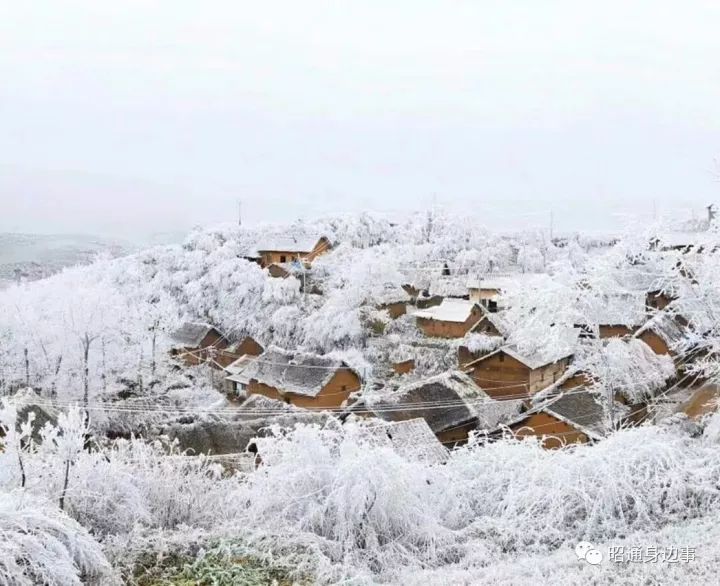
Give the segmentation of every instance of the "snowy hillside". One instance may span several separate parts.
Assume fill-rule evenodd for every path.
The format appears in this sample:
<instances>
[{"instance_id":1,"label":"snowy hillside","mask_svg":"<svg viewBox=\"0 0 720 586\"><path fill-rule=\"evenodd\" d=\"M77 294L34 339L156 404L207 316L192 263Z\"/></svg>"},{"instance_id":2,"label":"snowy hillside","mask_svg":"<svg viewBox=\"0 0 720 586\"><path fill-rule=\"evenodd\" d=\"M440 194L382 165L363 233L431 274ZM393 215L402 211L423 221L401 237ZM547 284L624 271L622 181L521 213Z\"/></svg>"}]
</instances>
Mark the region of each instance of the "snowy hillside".
<instances>
[{"instance_id":1,"label":"snowy hillside","mask_svg":"<svg viewBox=\"0 0 720 586\"><path fill-rule=\"evenodd\" d=\"M702 233L703 245L690 250L663 245L664 226L634 230L612 242L574 236L550 241L541 233L500 234L481 227L477 219L430 212L396 224L366 215L250 229L229 225L195 231L180 245L158 246L115 259L106 255L85 266L68 267L45 279L9 286L0 292L0 421L5 431L0 459L0 519L31 519L37 542L24 543L9 566L0 560L0 582L28 562L32 578L50 583L140 583L140 568L177 581L207 571L247 578L318 583L577 583L635 582L640 571L632 565L594 567L577 561L572 549L583 539L599 547L669 545L699 548L694 570L701 581L718 571L716 551L695 528L712 526L720 517L718 415L691 422L683 414L635 427L616 424L618 415L666 401L670 394L700 380L713 384L718 380L719 240L713 227ZM233 344L250 336L264 347L326 355L360 374L366 405L391 405L431 376L458 369L461 346L475 359L504 348L508 355L542 366L571 357L567 373L544 382L543 389L512 412L537 409L573 377L583 377L583 392L594 402L593 443L548 450L538 438L471 435L468 442L435 444L442 464L396 450L373 426L333 407L318 413L269 399L228 397L213 364L187 365L171 352L174 331L186 321L212 324ZM499 335L475 331L456 337L428 337L417 324L422 318L460 323L476 282L502 282L503 300L488 320ZM261 242L296 239L325 237L332 244L310 263L286 262L279 278L255 262ZM658 353L642 340L644 331L674 334L667 353ZM419 403L416 412L457 407L457 403L438 399ZM650 291L668 295L673 301L659 309L645 306ZM601 328L627 328L628 335L603 338ZM165 566L160 552L170 551L181 562L175 567ZM391 369L401 361L413 361L415 370L400 373ZM420 311L423 301L437 298L452 302ZM662 575L651 567L643 578L654 584ZM407 312L392 316L389 307L399 302ZM2 548L17 540L0 530ZM228 470L219 456L239 457ZM241 569L232 565L239 557L248 561ZM238 455L250 444L256 451Z\"/></svg>"}]
</instances>

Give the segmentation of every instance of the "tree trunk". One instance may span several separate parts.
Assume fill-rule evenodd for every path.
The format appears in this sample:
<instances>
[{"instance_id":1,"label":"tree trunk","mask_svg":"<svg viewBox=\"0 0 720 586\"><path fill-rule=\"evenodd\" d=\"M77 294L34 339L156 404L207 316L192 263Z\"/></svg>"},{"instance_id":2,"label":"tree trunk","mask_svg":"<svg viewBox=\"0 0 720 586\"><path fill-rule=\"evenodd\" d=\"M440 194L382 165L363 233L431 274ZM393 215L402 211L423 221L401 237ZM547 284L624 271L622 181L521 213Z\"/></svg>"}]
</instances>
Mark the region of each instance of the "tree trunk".
<instances>
[{"instance_id":1,"label":"tree trunk","mask_svg":"<svg viewBox=\"0 0 720 586\"><path fill-rule=\"evenodd\" d=\"M89 351L91 340L88 334L86 333L83 339L83 403L86 413L88 412L89 394Z\"/></svg>"},{"instance_id":2,"label":"tree trunk","mask_svg":"<svg viewBox=\"0 0 720 586\"><path fill-rule=\"evenodd\" d=\"M107 390L107 385L106 362L106 347L105 340L104 336L101 340L102 365L102 373L101 375L103 391L106 392Z\"/></svg>"},{"instance_id":3,"label":"tree trunk","mask_svg":"<svg viewBox=\"0 0 720 586\"><path fill-rule=\"evenodd\" d=\"M158 323L154 323L152 331L151 350L151 373L153 380L156 372L156 350L157 328Z\"/></svg>"},{"instance_id":4,"label":"tree trunk","mask_svg":"<svg viewBox=\"0 0 720 586\"><path fill-rule=\"evenodd\" d=\"M70 461L66 459L65 466L65 473L62 492L60 496L59 505L60 510L64 510L65 502L65 498L69 482L69 473Z\"/></svg>"},{"instance_id":5,"label":"tree trunk","mask_svg":"<svg viewBox=\"0 0 720 586\"><path fill-rule=\"evenodd\" d=\"M62 355L59 355L56 362L53 381L51 386L51 390L50 395L51 399L55 399L57 394L57 380L61 368L62 360Z\"/></svg>"},{"instance_id":6,"label":"tree trunk","mask_svg":"<svg viewBox=\"0 0 720 586\"><path fill-rule=\"evenodd\" d=\"M27 346L24 350L25 375L25 383L26 387L30 387L30 380L29 359L29 355Z\"/></svg>"},{"instance_id":7,"label":"tree trunk","mask_svg":"<svg viewBox=\"0 0 720 586\"><path fill-rule=\"evenodd\" d=\"M138 364L137 381L138 387L141 393L143 390L143 385L142 366L144 355L141 344L141 346Z\"/></svg>"},{"instance_id":8,"label":"tree trunk","mask_svg":"<svg viewBox=\"0 0 720 586\"><path fill-rule=\"evenodd\" d=\"M18 461L21 473L21 487L24 488L26 484L26 477L24 465L22 457L22 449L19 445L18 448Z\"/></svg>"}]
</instances>

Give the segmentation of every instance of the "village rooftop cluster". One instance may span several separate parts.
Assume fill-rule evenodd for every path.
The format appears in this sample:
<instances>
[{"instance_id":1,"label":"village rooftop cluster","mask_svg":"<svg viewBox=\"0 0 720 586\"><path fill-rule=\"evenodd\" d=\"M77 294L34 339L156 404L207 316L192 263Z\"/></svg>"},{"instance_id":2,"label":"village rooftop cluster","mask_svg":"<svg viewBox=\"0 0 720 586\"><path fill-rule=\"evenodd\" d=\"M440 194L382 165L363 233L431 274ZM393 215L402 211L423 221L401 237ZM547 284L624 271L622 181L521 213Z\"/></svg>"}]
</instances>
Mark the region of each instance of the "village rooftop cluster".
<instances>
[{"instance_id":1,"label":"village rooftop cluster","mask_svg":"<svg viewBox=\"0 0 720 586\"><path fill-rule=\"evenodd\" d=\"M375 421L389 438L405 438L400 449L422 451L421 456L442 459L449 449L465 444L472 435L490 440L509 435L538 438L546 448L599 441L616 429L648 422L670 409L696 419L714 409L716 395L692 369L695 360L708 357L687 341L703 335L695 304L680 289L698 286L691 259L717 248L713 232L672 232L648 242L647 253L666 258L683 285L648 274L640 261L612 291L597 292L597 304L578 313L586 317L569 326L549 325L533 344L513 343L512 325L505 318L519 292L546 288L554 277L542 272L511 271L455 274L448 262L429 267L439 275L429 290L412 281L373 303L376 319L369 323L369 346L392 349L374 364L357 367L335 356L268 346L261 337L229 335L211 324L187 322L174 333L172 354L186 365L215 369L217 383L240 408L257 409L258 397L270 412L284 404L294 412L328 412L341 421ZM310 295L324 294L313 280L313 262L321 256L333 254L335 243L322 234L283 238L259 245L245 257L267 271L268 278L299 279L301 290ZM453 363L445 371L426 374L415 369L423 354L438 348L453 355ZM652 373L641 393L613 380L622 368ZM386 337L387 324L401 319L413 323L413 331ZM592 286L580 279L576 290L592 298ZM608 353L623 356L625 363L609 368Z\"/></svg>"}]
</instances>

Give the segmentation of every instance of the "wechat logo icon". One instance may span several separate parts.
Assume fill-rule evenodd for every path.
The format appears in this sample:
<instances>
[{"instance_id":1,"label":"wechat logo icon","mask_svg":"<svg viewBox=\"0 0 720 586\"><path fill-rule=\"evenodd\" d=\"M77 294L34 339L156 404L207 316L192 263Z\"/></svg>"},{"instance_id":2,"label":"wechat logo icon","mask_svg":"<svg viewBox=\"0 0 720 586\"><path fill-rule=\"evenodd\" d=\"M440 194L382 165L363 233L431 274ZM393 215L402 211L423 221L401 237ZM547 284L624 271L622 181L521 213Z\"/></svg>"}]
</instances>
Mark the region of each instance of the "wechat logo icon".
<instances>
[{"instance_id":1,"label":"wechat logo icon","mask_svg":"<svg viewBox=\"0 0 720 586\"><path fill-rule=\"evenodd\" d=\"M576 544L575 551L578 559L586 561L589 565L599 565L602 561L604 555L590 543L585 541Z\"/></svg>"}]
</instances>

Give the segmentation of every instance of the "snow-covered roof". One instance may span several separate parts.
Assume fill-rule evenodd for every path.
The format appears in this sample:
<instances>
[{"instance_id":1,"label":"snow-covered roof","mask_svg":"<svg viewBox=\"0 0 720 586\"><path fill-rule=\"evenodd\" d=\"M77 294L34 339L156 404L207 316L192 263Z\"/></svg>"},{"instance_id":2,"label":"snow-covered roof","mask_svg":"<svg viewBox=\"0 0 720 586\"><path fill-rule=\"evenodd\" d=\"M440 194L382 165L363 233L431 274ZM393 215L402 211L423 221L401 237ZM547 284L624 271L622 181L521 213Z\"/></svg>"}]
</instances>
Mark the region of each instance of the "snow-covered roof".
<instances>
[{"instance_id":1,"label":"snow-covered roof","mask_svg":"<svg viewBox=\"0 0 720 586\"><path fill-rule=\"evenodd\" d=\"M452 428L474 423L483 429L492 429L518 412L519 402L509 401L498 401L491 398L467 375L458 371L452 371L400 386L396 391L384 395L376 394L366 397L357 404L358 409L366 408L377 416L387 421L396 421L422 417L436 434Z\"/></svg>"},{"instance_id":2,"label":"snow-covered roof","mask_svg":"<svg viewBox=\"0 0 720 586\"><path fill-rule=\"evenodd\" d=\"M538 347L533 350L521 350L517 345L506 345L466 365L467 367L487 359L501 352L517 360L533 370L556 362L562 359L571 357L574 353L574 348L569 345L549 346L544 346ZM580 330L575 330L578 334Z\"/></svg>"},{"instance_id":3,"label":"snow-covered roof","mask_svg":"<svg viewBox=\"0 0 720 586\"><path fill-rule=\"evenodd\" d=\"M539 411L544 411L570 424L593 439L600 439L605 436L605 412L602 406L596 399L595 394L584 388L580 390L576 389L562 395L558 398L549 400L545 405L538 408Z\"/></svg>"},{"instance_id":4,"label":"snow-covered roof","mask_svg":"<svg viewBox=\"0 0 720 586\"><path fill-rule=\"evenodd\" d=\"M467 294L466 277L459 275L451 275L449 276L442 276L435 279L430 283L429 289L430 295L451 296L462 296Z\"/></svg>"},{"instance_id":5,"label":"snow-covered roof","mask_svg":"<svg viewBox=\"0 0 720 586\"><path fill-rule=\"evenodd\" d=\"M257 248L257 252L272 251L310 253L323 237L321 234L309 234L299 233L297 234L284 234L271 237L258 243Z\"/></svg>"},{"instance_id":6,"label":"snow-covered roof","mask_svg":"<svg viewBox=\"0 0 720 586\"><path fill-rule=\"evenodd\" d=\"M717 247L720 243L720 239L717 233L713 231L701 231L697 232L685 231L672 231L659 234L656 237L663 248L698 247Z\"/></svg>"},{"instance_id":7,"label":"snow-covered roof","mask_svg":"<svg viewBox=\"0 0 720 586\"><path fill-rule=\"evenodd\" d=\"M468 289L483 289L504 291L511 288L515 288L528 285L549 277L544 273L488 273L488 274L470 278L467 281L466 285Z\"/></svg>"},{"instance_id":8,"label":"snow-covered roof","mask_svg":"<svg viewBox=\"0 0 720 586\"><path fill-rule=\"evenodd\" d=\"M187 322L171 334L171 338L174 344L178 346L190 348L199 346L207 334L214 330L218 331L214 326L204 323L195 323Z\"/></svg>"},{"instance_id":9,"label":"snow-covered roof","mask_svg":"<svg viewBox=\"0 0 720 586\"><path fill-rule=\"evenodd\" d=\"M587 387L578 387L561 394L555 394L512 419L501 425L509 427L517 427L523 428L521 424L534 414L544 412L570 425L595 440L603 438L606 434L605 421L605 412L602 406L596 399L597 395ZM627 413L627 407L616 403L619 417ZM552 435L550 432L544 435Z\"/></svg>"},{"instance_id":10,"label":"snow-covered roof","mask_svg":"<svg viewBox=\"0 0 720 586\"><path fill-rule=\"evenodd\" d=\"M236 417L242 422L262 422L261 426L251 424L249 428L257 438L273 433L267 427L268 422L284 427L290 427L298 423L319 423L325 420L325 416L320 412L301 408L297 406L256 394L252 394L236 409Z\"/></svg>"},{"instance_id":11,"label":"snow-covered roof","mask_svg":"<svg viewBox=\"0 0 720 586\"><path fill-rule=\"evenodd\" d=\"M663 280L660 275L641 264L636 266L624 269L619 269L613 273L610 277L616 284L617 288L623 290L630 292L645 293L661 289Z\"/></svg>"},{"instance_id":12,"label":"snow-covered roof","mask_svg":"<svg viewBox=\"0 0 720 586\"><path fill-rule=\"evenodd\" d=\"M252 357L252 361L243 372L243 376L250 380L255 380L274 388L283 393L290 393L314 397L319 393L337 371L343 368L351 370L342 360L313 354L295 353L272 347L259 357Z\"/></svg>"},{"instance_id":13,"label":"snow-covered roof","mask_svg":"<svg viewBox=\"0 0 720 586\"><path fill-rule=\"evenodd\" d=\"M451 428L473 423L476 419L474 414L457 391L462 387L474 386L474 392L482 393L472 380L461 373L453 373L434 377L402 386L395 391L384 394L377 393L365 397L353 406L353 411L366 409L378 417L387 421L399 421L422 417L432 430L436 434Z\"/></svg>"},{"instance_id":14,"label":"snow-covered roof","mask_svg":"<svg viewBox=\"0 0 720 586\"><path fill-rule=\"evenodd\" d=\"M249 368L253 363L257 356L243 355L225 368L225 370L228 374L225 379L247 385L250 380L248 377L247 372Z\"/></svg>"},{"instance_id":15,"label":"snow-covered roof","mask_svg":"<svg viewBox=\"0 0 720 586\"><path fill-rule=\"evenodd\" d=\"M570 357L573 353L570 349L559 349L556 351L550 348L539 348L532 352L523 352L514 346L504 346L501 350L524 364L532 369L539 368L546 365L554 363L564 358Z\"/></svg>"},{"instance_id":16,"label":"snow-covered roof","mask_svg":"<svg viewBox=\"0 0 720 586\"><path fill-rule=\"evenodd\" d=\"M440 321L463 323L470 317L472 310L477 304L468 300L452 298L445 298L439 305L416 311L411 314L416 317Z\"/></svg>"},{"instance_id":17,"label":"snow-covered roof","mask_svg":"<svg viewBox=\"0 0 720 586\"><path fill-rule=\"evenodd\" d=\"M646 316L645 295L640 293L628 293L621 295L607 295L597 299L587 307L580 308L587 318L587 323L595 323L599 325L615 325L636 326L644 323Z\"/></svg>"},{"instance_id":18,"label":"snow-covered roof","mask_svg":"<svg viewBox=\"0 0 720 586\"><path fill-rule=\"evenodd\" d=\"M407 459L439 464L447 460L449 453L447 449L440 443L423 417L416 417L412 419L402 421L380 422L376 420L370 422L362 428L368 435L372 443L378 443L391 446L396 452Z\"/></svg>"},{"instance_id":19,"label":"snow-covered roof","mask_svg":"<svg viewBox=\"0 0 720 586\"><path fill-rule=\"evenodd\" d=\"M718 301L716 298L706 299L702 297L695 291L689 290L672 301L667 308L670 312L683 318L691 327L694 332L701 335L706 333L716 327L716 320L714 308L717 307Z\"/></svg>"}]
</instances>

